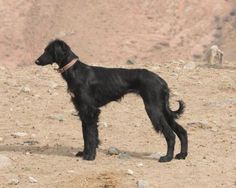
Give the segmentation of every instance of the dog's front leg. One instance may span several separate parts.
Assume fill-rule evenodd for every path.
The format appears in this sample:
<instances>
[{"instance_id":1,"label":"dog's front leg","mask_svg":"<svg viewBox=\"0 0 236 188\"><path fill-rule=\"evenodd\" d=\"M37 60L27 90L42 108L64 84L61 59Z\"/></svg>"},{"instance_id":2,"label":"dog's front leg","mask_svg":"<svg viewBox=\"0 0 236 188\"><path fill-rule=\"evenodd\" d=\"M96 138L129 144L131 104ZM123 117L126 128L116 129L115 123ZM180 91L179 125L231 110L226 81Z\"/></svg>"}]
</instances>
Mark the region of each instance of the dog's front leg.
<instances>
[{"instance_id":1,"label":"dog's front leg","mask_svg":"<svg viewBox=\"0 0 236 188\"><path fill-rule=\"evenodd\" d=\"M88 160L94 160L96 156L96 150L98 143L98 131L97 126L98 118L100 111L100 110L94 107L88 106L81 108L79 111L80 118L82 122L83 135L84 143L84 149L83 153L80 152L76 155L78 156L82 156L83 154L83 159Z\"/></svg>"}]
</instances>

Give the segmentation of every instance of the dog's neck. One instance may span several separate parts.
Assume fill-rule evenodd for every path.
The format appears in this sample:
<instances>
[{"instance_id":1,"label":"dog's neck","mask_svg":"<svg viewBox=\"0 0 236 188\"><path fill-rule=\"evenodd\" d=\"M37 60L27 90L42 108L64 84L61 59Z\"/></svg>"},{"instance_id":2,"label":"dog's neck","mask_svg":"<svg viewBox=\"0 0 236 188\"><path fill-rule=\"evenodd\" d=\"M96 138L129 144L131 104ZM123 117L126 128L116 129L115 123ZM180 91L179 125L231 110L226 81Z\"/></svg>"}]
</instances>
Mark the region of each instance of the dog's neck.
<instances>
[{"instance_id":1,"label":"dog's neck","mask_svg":"<svg viewBox=\"0 0 236 188\"><path fill-rule=\"evenodd\" d=\"M76 59L77 58L78 60L78 56L77 56L71 51L69 55L65 57L66 58L61 61L63 62L58 63L59 69L62 69L64 67L74 59Z\"/></svg>"}]
</instances>

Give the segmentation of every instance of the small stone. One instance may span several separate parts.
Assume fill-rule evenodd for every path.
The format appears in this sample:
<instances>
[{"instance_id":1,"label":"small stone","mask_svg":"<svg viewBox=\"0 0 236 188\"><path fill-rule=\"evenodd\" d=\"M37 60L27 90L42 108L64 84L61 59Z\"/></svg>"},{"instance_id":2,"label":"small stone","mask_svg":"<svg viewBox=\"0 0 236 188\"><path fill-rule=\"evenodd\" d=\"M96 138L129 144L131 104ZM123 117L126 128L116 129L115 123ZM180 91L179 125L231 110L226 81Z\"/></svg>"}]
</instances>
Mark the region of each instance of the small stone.
<instances>
[{"instance_id":1,"label":"small stone","mask_svg":"<svg viewBox=\"0 0 236 188\"><path fill-rule=\"evenodd\" d=\"M179 59L178 62L182 64L186 63L185 62L184 60Z\"/></svg>"},{"instance_id":2,"label":"small stone","mask_svg":"<svg viewBox=\"0 0 236 188\"><path fill-rule=\"evenodd\" d=\"M138 167L142 167L143 165L143 163L138 163L137 165Z\"/></svg>"},{"instance_id":3,"label":"small stone","mask_svg":"<svg viewBox=\"0 0 236 188\"><path fill-rule=\"evenodd\" d=\"M37 183L39 181L35 179L35 178L31 176L29 177L28 178L29 182L32 183Z\"/></svg>"},{"instance_id":4,"label":"small stone","mask_svg":"<svg viewBox=\"0 0 236 188\"><path fill-rule=\"evenodd\" d=\"M15 132L17 133L12 133L11 136L13 136L15 138L20 137L24 137L28 135L27 133L23 132Z\"/></svg>"},{"instance_id":5,"label":"small stone","mask_svg":"<svg viewBox=\"0 0 236 188\"><path fill-rule=\"evenodd\" d=\"M131 159L131 157L128 153L122 152L124 153L120 153L118 157L120 159Z\"/></svg>"},{"instance_id":6,"label":"small stone","mask_svg":"<svg viewBox=\"0 0 236 188\"><path fill-rule=\"evenodd\" d=\"M151 67L151 70L155 72L155 71L159 71L160 70L160 66L154 66L156 67Z\"/></svg>"},{"instance_id":7,"label":"small stone","mask_svg":"<svg viewBox=\"0 0 236 188\"><path fill-rule=\"evenodd\" d=\"M61 122L64 121L64 118L62 114L56 114L54 115L50 115L48 118L50 119L57 120Z\"/></svg>"},{"instance_id":8,"label":"small stone","mask_svg":"<svg viewBox=\"0 0 236 188\"><path fill-rule=\"evenodd\" d=\"M18 185L20 181L20 178L18 177L14 177L16 178L12 178L9 182L8 184L11 185Z\"/></svg>"},{"instance_id":9,"label":"small stone","mask_svg":"<svg viewBox=\"0 0 236 188\"><path fill-rule=\"evenodd\" d=\"M183 68L187 70L192 70L196 68L196 66L195 62L190 62L186 64L185 64Z\"/></svg>"},{"instance_id":10,"label":"small stone","mask_svg":"<svg viewBox=\"0 0 236 188\"><path fill-rule=\"evenodd\" d=\"M133 60L129 60L131 59L127 60L126 64L127 63L128 65L132 65L137 63Z\"/></svg>"},{"instance_id":11,"label":"small stone","mask_svg":"<svg viewBox=\"0 0 236 188\"><path fill-rule=\"evenodd\" d=\"M117 148L113 147L109 147L108 150L108 154L111 155L118 155L120 152Z\"/></svg>"},{"instance_id":12,"label":"small stone","mask_svg":"<svg viewBox=\"0 0 236 188\"><path fill-rule=\"evenodd\" d=\"M27 86L23 86L22 88L21 86L20 92L29 93L30 93L31 89Z\"/></svg>"},{"instance_id":13,"label":"small stone","mask_svg":"<svg viewBox=\"0 0 236 188\"><path fill-rule=\"evenodd\" d=\"M3 155L0 155L0 169L4 167L10 166L11 164L11 159Z\"/></svg>"},{"instance_id":14,"label":"small stone","mask_svg":"<svg viewBox=\"0 0 236 188\"><path fill-rule=\"evenodd\" d=\"M204 129L208 128L208 122L203 120L201 121L191 122L187 123L187 125L192 127L195 128L200 128Z\"/></svg>"},{"instance_id":15,"label":"small stone","mask_svg":"<svg viewBox=\"0 0 236 188\"><path fill-rule=\"evenodd\" d=\"M30 155L30 152L26 152L26 155Z\"/></svg>"},{"instance_id":16,"label":"small stone","mask_svg":"<svg viewBox=\"0 0 236 188\"><path fill-rule=\"evenodd\" d=\"M153 153L148 156L149 158L159 160L162 155L159 153Z\"/></svg>"},{"instance_id":17,"label":"small stone","mask_svg":"<svg viewBox=\"0 0 236 188\"><path fill-rule=\"evenodd\" d=\"M172 96L180 96L180 94L178 92L174 91L171 92Z\"/></svg>"},{"instance_id":18,"label":"small stone","mask_svg":"<svg viewBox=\"0 0 236 188\"><path fill-rule=\"evenodd\" d=\"M216 132L219 130L215 127L213 127L212 126L211 131Z\"/></svg>"},{"instance_id":19,"label":"small stone","mask_svg":"<svg viewBox=\"0 0 236 188\"><path fill-rule=\"evenodd\" d=\"M127 172L128 175L133 175L135 173L130 169L128 169Z\"/></svg>"},{"instance_id":20,"label":"small stone","mask_svg":"<svg viewBox=\"0 0 236 188\"><path fill-rule=\"evenodd\" d=\"M103 122L99 124L101 125L101 126L105 128L111 127L112 125L105 122Z\"/></svg>"},{"instance_id":21,"label":"small stone","mask_svg":"<svg viewBox=\"0 0 236 188\"><path fill-rule=\"evenodd\" d=\"M105 122L104 121L103 125L106 129L108 126L109 125Z\"/></svg>"},{"instance_id":22,"label":"small stone","mask_svg":"<svg viewBox=\"0 0 236 188\"><path fill-rule=\"evenodd\" d=\"M59 86L57 83L53 82L50 84L50 86L53 90L54 89L58 88Z\"/></svg>"},{"instance_id":23,"label":"small stone","mask_svg":"<svg viewBox=\"0 0 236 188\"><path fill-rule=\"evenodd\" d=\"M149 184L147 181L143 180L138 180L137 183L138 188L148 188Z\"/></svg>"},{"instance_id":24,"label":"small stone","mask_svg":"<svg viewBox=\"0 0 236 188\"><path fill-rule=\"evenodd\" d=\"M75 110L71 110L71 115L76 116L78 116L78 112Z\"/></svg>"},{"instance_id":25,"label":"small stone","mask_svg":"<svg viewBox=\"0 0 236 188\"><path fill-rule=\"evenodd\" d=\"M40 143L38 141L30 140L26 140L28 141L24 141L24 145L35 145Z\"/></svg>"},{"instance_id":26,"label":"small stone","mask_svg":"<svg viewBox=\"0 0 236 188\"><path fill-rule=\"evenodd\" d=\"M0 142L1 144L4 140L1 136L0 138Z\"/></svg>"}]
</instances>

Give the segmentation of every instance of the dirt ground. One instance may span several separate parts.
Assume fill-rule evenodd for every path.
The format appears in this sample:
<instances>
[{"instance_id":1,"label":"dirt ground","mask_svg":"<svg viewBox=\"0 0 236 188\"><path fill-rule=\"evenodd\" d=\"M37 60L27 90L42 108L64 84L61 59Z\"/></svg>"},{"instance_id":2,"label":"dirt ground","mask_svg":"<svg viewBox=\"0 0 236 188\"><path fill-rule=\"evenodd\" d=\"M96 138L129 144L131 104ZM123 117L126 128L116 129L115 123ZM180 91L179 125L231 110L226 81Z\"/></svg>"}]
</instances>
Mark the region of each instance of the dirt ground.
<instances>
[{"instance_id":1,"label":"dirt ground","mask_svg":"<svg viewBox=\"0 0 236 188\"><path fill-rule=\"evenodd\" d=\"M137 187L137 183L140 179L149 183L148 187L154 188L213 187L236 187L236 58L235 21L233 1L221 1L217 3L212 0L203 1L197 5L197 0L189 1L137 1L131 0L125 5L119 0L115 3L71 0L66 2L60 0L20 1L13 0L8 2L1 0L0 5L1 37L0 58L0 187L52 187L65 188L69 187L94 188L98 187L111 188L130 188ZM51 66L39 67L31 63L43 50L48 41L55 37L59 37L67 41L79 56L81 60L91 65L131 68L145 68L158 74L166 80L171 90L171 108L177 109L176 100L181 99L186 103L186 111L178 121L188 131L189 143L189 154L186 160L173 160L168 163L160 163L155 159L147 158L151 154L156 153L163 155L166 151L166 145L164 137L155 132L146 114L142 100L136 95L128 94L119 102L113 102L102 108L99 124L99 132L102 143L97 153L96 161L85 161L74 156L76 152L83 149L81 123L76 115L64 82L61 77ZM198 59L208 46L214 43L218 44L225 53L225 63L221 66L207 66L205 62ZM111 146L129 154L130 158L123 158L107 155L107 150ZM179 153L179 143L177 139L175 153ZM126 64L127 59L133 60L135 64ZM128 174L131 169L134 174Z\"/></svg>"}]
</instances>

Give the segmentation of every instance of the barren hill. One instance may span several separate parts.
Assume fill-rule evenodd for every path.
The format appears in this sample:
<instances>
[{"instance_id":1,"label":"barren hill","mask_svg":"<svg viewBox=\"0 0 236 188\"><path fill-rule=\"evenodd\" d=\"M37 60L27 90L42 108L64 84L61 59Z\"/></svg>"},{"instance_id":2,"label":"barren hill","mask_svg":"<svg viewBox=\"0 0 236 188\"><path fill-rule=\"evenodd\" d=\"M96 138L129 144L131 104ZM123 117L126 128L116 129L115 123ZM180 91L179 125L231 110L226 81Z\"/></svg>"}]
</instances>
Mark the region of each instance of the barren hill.
<instances>
[{"instance_id":1,"label":"barren hill","mask_svg":"<svg viewBox=\"0 0 236 188\"><path fill-rule=\"evenodd\" d=\"M1 26L0 30L1 34L0 38L1 44L0 48L1 56L0 64L30 64L41 52L48 41L57 37L65 40L69 43L82 59L95 64L104 64L112 66L113 62L116 64L123 64L127 59L131 58L139 61L159 63L173 59L201 59L206 48L212 44L217 44L225 50L227 59L231 60L235 57L236 51L234 47L235 42L236 12L234 1L223 1L208 0L204 1L192 0L182 0L178 1L168 0L164 1L160 0L130 0L125 2L121 0L114 1L74 0L67 1L57 0L48 1L46 0L14 0L8 1L0 0L0 20Z\"/></svg>"}]
</instances>

